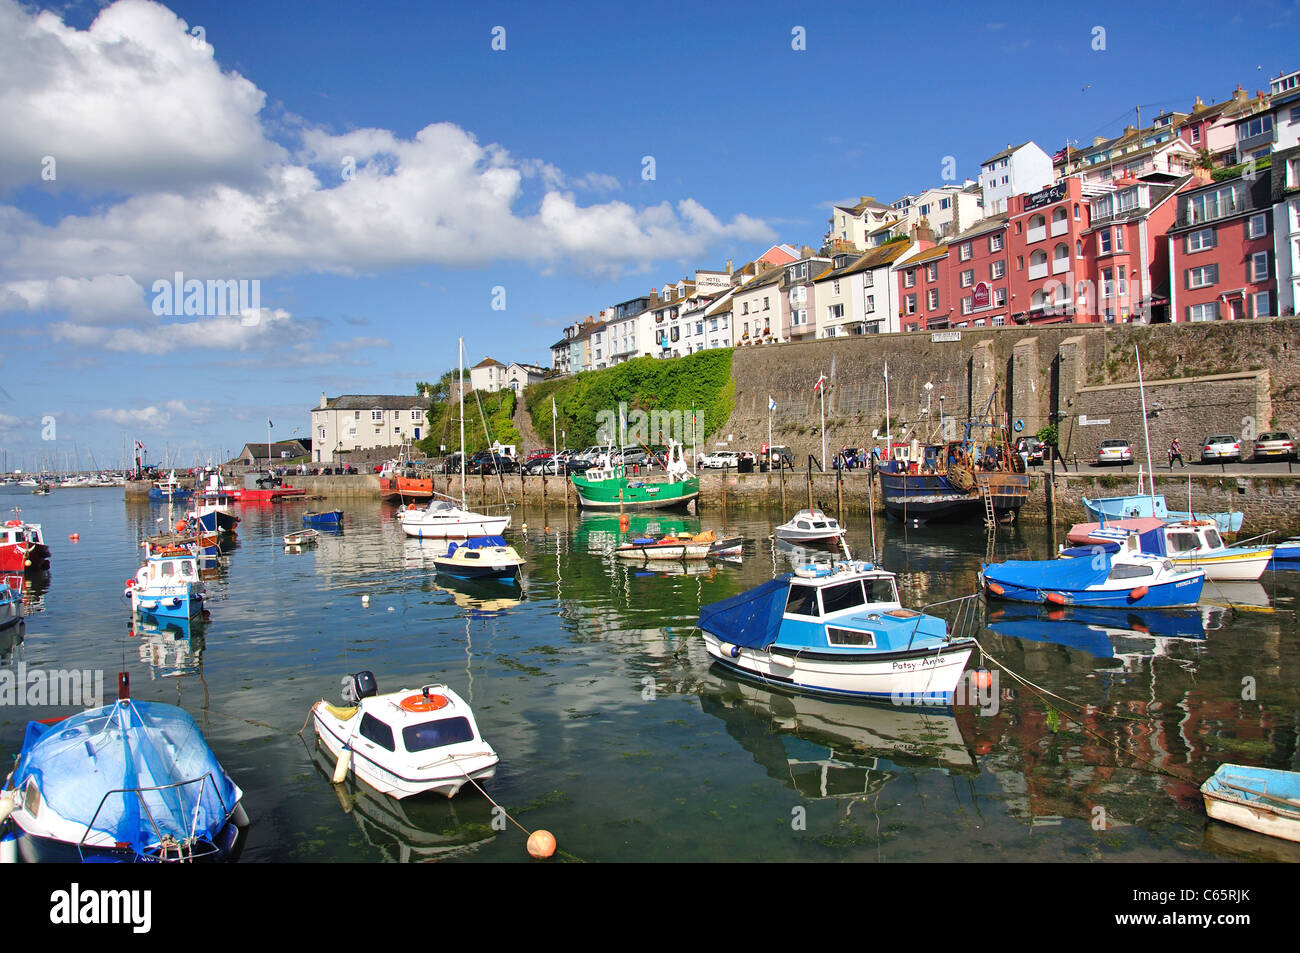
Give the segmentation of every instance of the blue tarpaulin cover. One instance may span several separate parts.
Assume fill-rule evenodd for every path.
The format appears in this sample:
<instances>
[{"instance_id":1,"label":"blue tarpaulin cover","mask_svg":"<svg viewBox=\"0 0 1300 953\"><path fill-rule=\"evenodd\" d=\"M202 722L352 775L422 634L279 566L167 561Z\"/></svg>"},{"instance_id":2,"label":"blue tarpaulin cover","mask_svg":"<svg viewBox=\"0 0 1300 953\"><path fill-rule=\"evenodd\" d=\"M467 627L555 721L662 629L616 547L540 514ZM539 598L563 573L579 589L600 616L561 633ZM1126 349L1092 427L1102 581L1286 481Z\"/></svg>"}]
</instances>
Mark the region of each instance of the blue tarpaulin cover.
<instances>
[{"instance_id":1,"label":"blue tarpaulin cover","mask_svg":"<svg viewBox=\"0 0 1300 953\"><path fill-rule=\"evenodd\" d=\"M732 644L752 648L764 648L772 644L778 637L787 599L791 574L785 574L745 593L701 607L699 622L700 628Z\"/></svg>"},{"instance_id":2,"label":"blue tarpaulin cover","mask_svg":"<svg viewBox=\"0 0 1300 953\"><path fill-rule=\"evenodd\" d=\"M30 777L36 779L43 801L64 818L112 836L117 843L129 845L138 853L158 845L160 834L185 842L193 829L197 837L212 839L224 826L237 801L237 788L221 767L191 716L180 708L160 703L120 700L113 705L87 711L51 725L29 722L13 784L20 790ZM205 777L206 782L141 793L115 793L162 786Z\"/></svg>"},{"instance_id":3,"label":"blue tarpaulin cover","mask_svg":"<svg viewBox=\"0 0 1300 953\"><path fill-rule=\"evenodd\" d=\"M997 564L988 564L983 567L985 579L1000 583L1033 590L1080 591L1106 581L1111 565L1111 556L1105 552L1089 558L1038 560L1012 560Z\"/></svg>"}]
</instances>

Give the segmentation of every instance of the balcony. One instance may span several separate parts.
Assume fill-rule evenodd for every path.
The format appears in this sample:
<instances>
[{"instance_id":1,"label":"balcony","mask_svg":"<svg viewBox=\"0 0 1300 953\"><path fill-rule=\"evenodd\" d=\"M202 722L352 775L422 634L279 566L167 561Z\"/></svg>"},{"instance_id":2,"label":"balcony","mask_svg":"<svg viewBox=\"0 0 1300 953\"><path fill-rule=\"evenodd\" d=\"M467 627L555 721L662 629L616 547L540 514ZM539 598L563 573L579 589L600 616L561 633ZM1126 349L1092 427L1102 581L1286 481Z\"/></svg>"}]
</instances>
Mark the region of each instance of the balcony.
<instances>
[{"instance_id":1,"label":"balcony","mask_svg":"<svg viewBox=\"0 0 1300 953\"><path fill-rule=\"evenodd\" d=\"M1067 233L1069 229L1069 222L1067 218L1055 220L1051 223L1051 235L1054 237L1062 235Z\"/></svg>"},{"instance_id":2,"label":"balcony","mask_svg":"<svg viewBox=\"0 0 1300 953\"><path fill-rule=\"evenodd\" d=\"M1067 257L1055 259L1052 265L1052 275L1061 274L1069 271L1070 265L1070 259ZM1033 278L1033 266L1031 266L1030 277Z\"/></svg>"},{"instance_id":3,"label":"balcony","mask_svg":"<svg viewBox=\"0 0 1300 953\"><path fill-rule=\"evenodd\" d=\"M1026 230L1026 243L1029 244L1044 240L1047 236L1046 224L1035 227L1032 227Z\"/></svg>"},{"instance_id":4,"label":"balcony","mask_svg":"<svg viewBox=\"0 0 1300 953\"><path fill-rule=\"evenodd\" d=\"M1028 268L1028 280L1037 280L1047 277L1048 273L1048 263L1045 261L1035 264L1031 263Z\"/></svg>"}]
</instances>

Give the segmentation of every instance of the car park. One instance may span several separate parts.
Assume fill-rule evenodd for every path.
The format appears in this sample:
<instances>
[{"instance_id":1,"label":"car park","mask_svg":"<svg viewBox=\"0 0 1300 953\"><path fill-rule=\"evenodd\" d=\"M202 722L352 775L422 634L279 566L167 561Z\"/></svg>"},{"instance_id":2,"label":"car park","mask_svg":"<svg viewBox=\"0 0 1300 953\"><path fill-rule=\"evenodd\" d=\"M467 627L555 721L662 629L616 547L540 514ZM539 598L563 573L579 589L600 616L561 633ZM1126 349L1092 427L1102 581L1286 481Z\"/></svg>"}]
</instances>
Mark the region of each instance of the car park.
<instances>
[{"instance_id":1,"label":"car park","mask_svg":"<svg viewBox=\"0 0 1300 953\"><path fill-rule=\"evenodd\" d=\"M1111 439L1102 441L1098 449L1097 463L1101 465L1118 464L1122 465L1131 463L1133 459L1133 449L1130 442L1122 439Z\"/></svg>"},{"instance_id":2,"label":"car park","mask_svg":"<svg viewBox=\"0 0 1300 953\"><path fill-rule=\"evenodd\" d=\"M1266 460L1280 460L1289 462L1296 460L1295 444L1288 432L1267 432L1259 435L1256 439L1254 445L1252 460L1259 462Z\"/></svg>"},{"instance_id":3,"label":"car park","mask_svg":"<svg viewBox=\"0 0 1300 953\"><path fill-rule=\"evenodd\" d=\"M1240 439L1230 434L1210 435L1202 442L1201 463L1240 462L1241 456Z\"/></svg>"}]
</instances>

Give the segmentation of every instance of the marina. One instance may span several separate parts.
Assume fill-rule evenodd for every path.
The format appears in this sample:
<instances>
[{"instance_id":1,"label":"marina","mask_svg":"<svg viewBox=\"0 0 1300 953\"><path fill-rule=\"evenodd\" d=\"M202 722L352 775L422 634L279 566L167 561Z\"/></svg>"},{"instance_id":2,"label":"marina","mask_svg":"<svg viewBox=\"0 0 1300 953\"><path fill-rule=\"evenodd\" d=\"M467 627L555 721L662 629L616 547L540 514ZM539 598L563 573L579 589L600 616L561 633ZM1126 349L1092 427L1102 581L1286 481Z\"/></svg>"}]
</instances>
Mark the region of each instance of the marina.
<instances>
[{"instance_id":1,"label":"marina","mask_svg":"<svg viewBox=\"0 0 1300 953\"><path fill-rule=\"evenodd\" d=\"M1198 607L1182 610L1106 610L988 604L972 634L979 644L951 701L919 707L818 698L751 681L714 662L697 627L703 606L741 595L820 556L818 550L776 546L771 530L790 515L777 509L631 514L625 531L617 515L521 506L506 537L523 560L517 581L464 581L438 574L428 543L403 534L393 504L350 500L347 532L287 553L284 536L301 530L309 501L239 507L240 534L203 581L210 619L132 619L121 585L166 509L91 489L61 489L38 501L5 488L54 543L50 571L25 583L25 624L5 630L2 674L40 668L128 671L134 699L177 706L190 714L242 797L250 822L240 862L440 860L518 862L523 835L489 825L492 804L477 790L393 799L350 777L332 785L337 760L298 728L318 700L337 705L341 673L374 670L382 691L446 684L473 710L477 728L500 760L483 789L523 825L555 832L562 860L1058 860L1064 858L1167 861L1252 859L1270 838L1207 819L1198 789L1224 762L1293 771L1294 711L1300 708L1300 639L1295 616L1300 574L1268 571L1249 593L1207 580ZM879 568L895 576L900 606L913 610L972 595L983 562L1049 557L1047 533L1026 524L999 528L991 544L979 523L918 526L879 521ZM741 560L649 565L617 558L623 540L718 531L725 527L745 539ZM998 681L981 688L973 679L980 651L1079 707L1049 701L986 661ZM870 559L871 535L865 519L845 518L853 553ZM23 744L24 720L0 724L0 747L15 755ZM29 708L32 718L66 716L75 709L50 705ZM1091 824L1094 804L1103 803L1112 826L1099 833ZM1259 673L1256 698L1242 700L1242 673ZM789 826L795 807L806 811L806 829ZM268 590L289 610L269 609Z\"/></svg>"}]
</instances>

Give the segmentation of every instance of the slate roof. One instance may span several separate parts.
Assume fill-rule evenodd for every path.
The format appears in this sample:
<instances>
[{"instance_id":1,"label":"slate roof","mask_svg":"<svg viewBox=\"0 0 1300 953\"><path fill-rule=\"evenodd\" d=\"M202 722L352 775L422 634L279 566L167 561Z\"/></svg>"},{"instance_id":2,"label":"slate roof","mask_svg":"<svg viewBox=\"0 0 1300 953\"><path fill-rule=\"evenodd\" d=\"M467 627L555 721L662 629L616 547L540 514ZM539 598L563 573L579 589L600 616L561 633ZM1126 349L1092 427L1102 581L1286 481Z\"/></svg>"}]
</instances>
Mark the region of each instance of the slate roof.
<instances>
[{"instance_id":1,"label":"slate roof","mask_svg":"<svg viewBox=\"0 0 1300 953\"><path fill-rule=\"evenodd\" d=\"M327 400L325 408L318 405L312 407L312 411L327 410L397 410L427 407L427 400L421 396L359 395L343 395Z\"/></svg>"}]
</instances>

